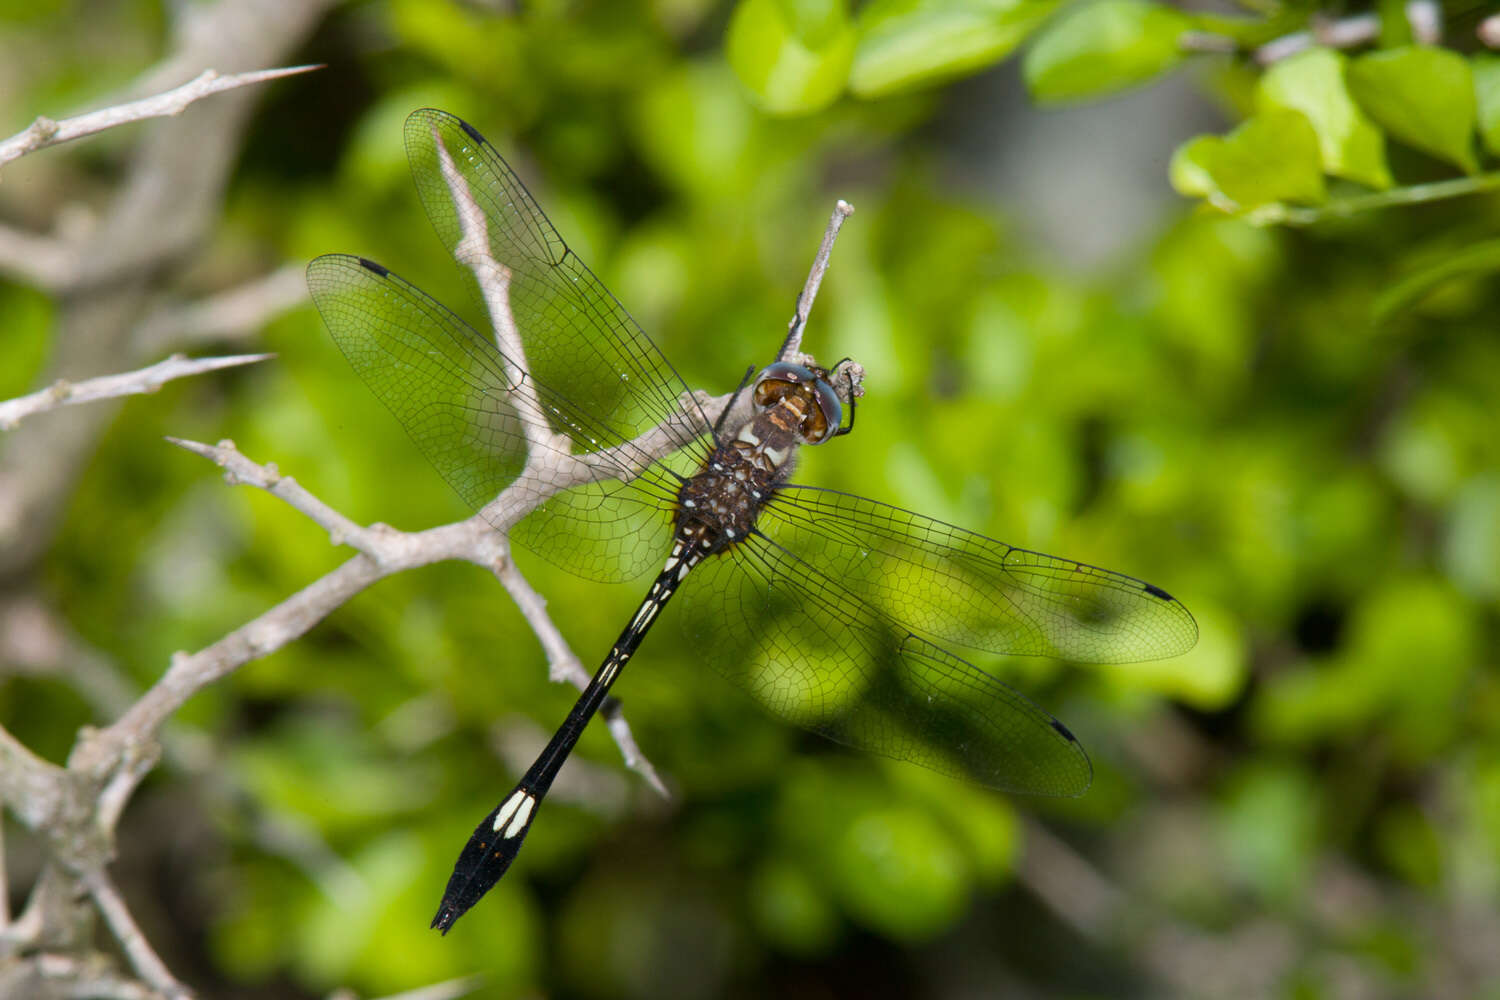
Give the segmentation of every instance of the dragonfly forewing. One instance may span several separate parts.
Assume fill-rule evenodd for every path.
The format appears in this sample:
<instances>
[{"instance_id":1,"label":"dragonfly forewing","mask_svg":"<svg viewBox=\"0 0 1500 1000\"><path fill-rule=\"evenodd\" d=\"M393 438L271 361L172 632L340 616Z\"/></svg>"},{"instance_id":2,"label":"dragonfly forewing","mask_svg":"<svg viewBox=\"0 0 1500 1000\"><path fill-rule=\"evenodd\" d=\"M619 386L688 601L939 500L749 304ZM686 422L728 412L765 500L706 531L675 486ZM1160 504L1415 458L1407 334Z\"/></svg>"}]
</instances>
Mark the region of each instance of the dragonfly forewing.
<instances>
[{"instance_id":1,"label":"dragonfly forewing","mask_svg":"<svg viewBox=\"0 0 1500 1000\"><path fill-rule=\"evenodd\" d=\"M681 440L669 433L655 440L655 450L581 409L550 386L533 381L527 393L516 391L525 371L488 339L430 296L379 265L348 255L325 255L309 264L308 281L314 302L351 366L399 421L418 448L464 500L480 511L528 469L518 507L536 509L515 527L492 516L498 526L531 550L587 578L609 581L632 578L661 560L661 541L669 532L677 481L660 459ZM523 417L573 429L555 439L560 450L526 465L532 447L522 424ZM701 419L678 408L674 427L697 426ZM593 444L579 463L573 435L586 435ZM593 481L574 486L583 463L591 466Z\"/></svg>"},{"instance_id":2,"label":"dragonfly forewing","mask_svg":"<svg viewBox=\"0 0 1500 1000\"><path fill-rule=\"evenodd\" d=\"M684 382L621 304L569 248L511 168L487 141L460 119L445 112L423 108L406 119L405 140L412 173L427 214L444 246L453 253L462 235L451 189L441 170L440 143L484 214L491 255L511 272L510 306L524 343L528 369L535 380L567 398L569 414L589 413L626 440L670 419L688 391ZM709 428L701 412L691 426L677 420L673 431L679 449L698 443ZM700 460L706 452L697 449L692 456Z\"/></svg>"}]
</instances>

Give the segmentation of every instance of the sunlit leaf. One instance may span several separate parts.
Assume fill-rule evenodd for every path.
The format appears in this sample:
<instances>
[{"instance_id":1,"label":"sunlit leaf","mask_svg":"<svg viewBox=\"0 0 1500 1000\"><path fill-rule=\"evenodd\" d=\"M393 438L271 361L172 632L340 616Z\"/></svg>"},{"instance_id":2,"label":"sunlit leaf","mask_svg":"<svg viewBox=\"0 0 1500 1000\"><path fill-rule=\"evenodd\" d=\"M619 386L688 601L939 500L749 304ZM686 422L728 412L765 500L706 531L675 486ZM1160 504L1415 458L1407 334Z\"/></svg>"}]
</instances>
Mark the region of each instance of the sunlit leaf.
<instances>
[{"instance_id":1,"label":"sunlit leaf","mask_svg":"<svg viewBox=\"0 0 1500 1000\"><path fill-rule=\"evenodd\" d=\"M841 94L853 59L855 35L841 2L814 2L790 0L741 0L731 18L725 44L729 64L763 109L774 114L808 114L825 108Z\"/></svg>"},{"instance_id":2,"label":"sunlit leaf","mask_svg":"<svg viewBox=\"0 0 1500 1000\"><path fill-rule=\"evenodd\" d=\"M1406 47L1364 55L1350 62L1346 75L1351 95L1375 122L1400 141L1452 163L1471 173L1478 170L1472 143L1477 114L1474 85L1468 62L1461 56L1449 50L1418 47Z\"/></svg>"},{"instance_id":3,"label":"sunlit leaf","mask_svg":"<svg viewBox=\"0 0 1500 1000\"><path fill-rule=\"evenodd\" d=\"M1212 174L1210 162L1216 150L1222 146L1223 140L1218 136L1200 135L1180 145L1174 152L1169 165L1169 178L1174 188L1181 194L1191 197L1208 197L1217 190Z\"/></svg>"},{"instance_id":4,"label":"sunlit leaf","mask_svg":"<svg viewBox=\"0 0 1500 1000\"><path fill-rule=\"evenodd\" d=\"M1343 75L1347 61L1342 54L1326 48L1313 48L1276 63L1259 80L1256 97L1257 108L1263 111L1280 109L1300 111L1313 127L1318 137L1323 169L1330 174L1347 178L1380 189L1390 187L1392 179L1386 163L1383 135L1350 97Z\"/></svg>"},{"instance_id":5,"label":"sunlit leaf","mask_svg":"<svg viewBox=\"0 0 1500 1000\"><path fill-rule=\"evenodd\" d=\"M1325 193L1317 136L1307 118L1296 111L1269 111L1249 119L1226 137L1200 136L1181 147L1172 162L1172 182L1185 194L1202 194L1226 211L1245 210L1280 202L1321 202Z\"/></svg>"},{"instance_id":6,"label":"sunlit leaf","mask_svg":"<svg viewBox=\"0 0 1500 1000\"><path fill-rule=\"evenodd\" d=\"M1474 85L1479 133L1485 149L1492 154L1500 155L1500 56L1487 53L1472 57L1470 64Z\"/></svg>"},{"instance_id":7,"label":"sunlit leaf","mask_svg":"<svg viewBox=\"0 0 1500 1000\"><path fill-rule=\"evenodd\" d=\"M850 80L850 91L862 97L876 97L904 91L973 71L1003 59L1033 32L1059 5L1060 0L875 0L861 10L857 19L859 39Z\"/></svg>"},{"instance_id":8,"label":"sunlit leaf","mask_svg":"<svg viewBox=\"0 0 1500 1000\"><path fill-rule=\"evenodd\" d=\"M1103 0L1072 12L1047 29L1029 50L1023 64L1024 77L1033 97L1040 102L1061 102L1101 96L1140 84L1173 68L1183 57L1178 38L1192 25L1187 16L1171 8L1138 0Z\"/></svg>"}]
</instances>

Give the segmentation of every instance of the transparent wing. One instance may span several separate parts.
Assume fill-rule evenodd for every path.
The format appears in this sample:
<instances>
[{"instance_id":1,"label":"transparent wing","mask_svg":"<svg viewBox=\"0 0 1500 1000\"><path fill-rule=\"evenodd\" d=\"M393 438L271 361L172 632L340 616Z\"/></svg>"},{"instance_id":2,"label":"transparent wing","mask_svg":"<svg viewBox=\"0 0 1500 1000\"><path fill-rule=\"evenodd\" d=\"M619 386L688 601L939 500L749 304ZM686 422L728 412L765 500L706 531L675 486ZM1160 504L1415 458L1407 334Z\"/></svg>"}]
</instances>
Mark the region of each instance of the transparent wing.
<instances>
[{"instance_id":1,"label":"transparent wing","mask_svg":"<svg viewBox=\"0 0 1500 1000\"><path fill-rule=\"evenodd\" d=\"M573 458L578 440L587 440L591 460L630 482L609 479L556 492L562 482L544 473L525 481L532 502L546 501L515 530L514 536L548 559L592 579L610 581L630 578L660 562L666 550L677 481L663 465L651 465L652 456L630 430L603 423L548 385L533 379L528 393L516 392L523 373L494 344L437 301L379 265L351 255L325 255L308 265L308 282L315 305L352 367L399 421L425 456L468 504L479 510L514 481L525 465L528 445L521 417L565 427L568 437L554 440L555 457ZM662 446L675 446L688 433L680 431ZM685 422L679 412L677 421L662 417L669 430ZM537 469L559 471L561 465L542 463Z\"/></svg>"},{"instance_id":2,"label":"transparent wing","mask_svg":"<svg viewBox=\"0 0 1500 1000\"><path fill-rule=\"evenodd\" d=\"M841 743L1009 791L1062 796L1082 794L1093 777L1087 756L1067 728L1013 689L911 631L797 554L763 536L751 536L724 555L704 561L685 581L680 599L688 632L709 663L778 716Z\"/></svg>"},{"instance_id":3,"label":"transparent wing","mask_svg":"<svg viewBox=\"0 0 1500 1000\"><path fill-rule=\"evenodd\" d=\"M570 400L570 412L586 412L624 438L635 436L677 414L687 389L679 375L611 293L570 250L509 165L477 131L457 117L434 108L412 112L405 124L405 140L412 173L425 210L443 244L453 253L461 235L458 218L440 163L438 143L446 150L488 220L487 233L493 258L511 270L510 300L533 378ZM701 418L695 425L674 429L679 447L691 445L709 430Z\"/></svg>"},{"instance_id":4,"label":"transparent wing","mask_svg":"<svg viewBox=\"0 0 1500 1000\"><path fill-rule=\"evenodd\" d=\"M838 580L849 591L924 638L943 645L957 645L1003 654L1042 655L1096 663L1132 662L1176 656L1196 643L1197 624L1184 606L1160 588L1124 574L1023 549L915 513L850 494L804 486L788 486L778 491L761 513L756 526L779 545L795 552L821 575Z\"/></svg>"}]
</instances>

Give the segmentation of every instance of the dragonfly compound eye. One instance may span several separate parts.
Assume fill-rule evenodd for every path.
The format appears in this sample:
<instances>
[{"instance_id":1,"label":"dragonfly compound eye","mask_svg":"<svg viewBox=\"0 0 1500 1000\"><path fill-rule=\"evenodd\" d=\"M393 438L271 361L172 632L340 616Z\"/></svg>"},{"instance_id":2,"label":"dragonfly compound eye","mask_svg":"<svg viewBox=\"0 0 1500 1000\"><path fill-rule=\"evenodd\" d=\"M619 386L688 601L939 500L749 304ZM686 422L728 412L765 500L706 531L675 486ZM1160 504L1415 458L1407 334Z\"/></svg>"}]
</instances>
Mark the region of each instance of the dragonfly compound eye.
<instances>
[{"instance_id":1,"label":"dragonfly compound eye","mask_svg":"<svg viewBox=\"0 0 1500 1000\"><path fill-rule=\"evenodd\" d=\"M812 402L802 423L802 432L807 444L817 444L826 441L836 433L842 421L842 406L836 392L823 376L806 367L786 362L777 362L764 369L757 378L752 395L753 403L758 411L766 409L790 395L800 395Z\"/></svg>"},{"instance_id":2,"label":"dragonfly compound eye","mask_svg":"<svg viewBox=\"0 0 1500 1000\"><path fill-rule=\"evenodd\" d=\"M837 434L842 423L842 405L835 389L826 379L820 377L814 384L817 412L809 416L807 440L811 445L825 442Z\"/></svg>"}]
</instances>

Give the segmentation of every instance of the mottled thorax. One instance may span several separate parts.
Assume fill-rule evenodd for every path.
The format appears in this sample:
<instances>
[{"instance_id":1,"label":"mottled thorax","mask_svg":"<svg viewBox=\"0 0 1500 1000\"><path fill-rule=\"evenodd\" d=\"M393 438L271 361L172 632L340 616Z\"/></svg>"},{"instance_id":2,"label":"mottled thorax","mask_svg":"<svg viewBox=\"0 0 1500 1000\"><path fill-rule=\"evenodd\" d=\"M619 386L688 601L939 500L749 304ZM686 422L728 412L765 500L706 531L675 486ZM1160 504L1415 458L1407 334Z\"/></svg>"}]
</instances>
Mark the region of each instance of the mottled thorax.
<instances>
[{"instance_id":1,"label":"mottled thorax","mask_svg":"<svg viewBox=\"0 0 1500 1000\"><path fill-rule=\"evenodd\" d=\"M678 497L678 533L699 527L707 530L713 551L722 550L749 533L763 504L790 473L796 448L805 441L804 429L811 401L801 393L790 393L748 419L735 436L718 446L701 471L683 485Z\"/></svg>"}]
</instances>

